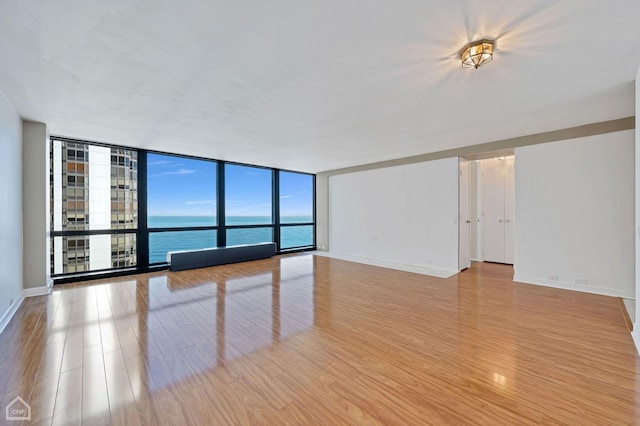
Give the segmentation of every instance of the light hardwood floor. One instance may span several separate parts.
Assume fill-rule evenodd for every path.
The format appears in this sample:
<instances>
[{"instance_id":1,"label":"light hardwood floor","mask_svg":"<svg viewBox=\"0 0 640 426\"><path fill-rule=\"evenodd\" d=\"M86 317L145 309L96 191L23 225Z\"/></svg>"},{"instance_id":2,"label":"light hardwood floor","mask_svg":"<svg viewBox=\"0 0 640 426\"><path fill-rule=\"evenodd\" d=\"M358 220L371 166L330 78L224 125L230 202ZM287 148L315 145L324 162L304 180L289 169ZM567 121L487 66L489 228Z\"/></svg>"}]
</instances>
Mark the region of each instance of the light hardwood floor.
<instances>
[{"instance_id":1,"label":"light hardwood floor","mask_svg":"<svg viewBox=\"0 0 640 426\"><path fill-rule=\"evenodd\" d=\"M176 273L165 272L54 287L53 295L27 299L0 338L0 388L4 406L17 395L31 403L33 424L277 424L408 424L417 425L640 424L640 363L616 298L513 283L511 266L475 263L469 270L446 280L305 254Z\"/></svg>"}]
</instances>

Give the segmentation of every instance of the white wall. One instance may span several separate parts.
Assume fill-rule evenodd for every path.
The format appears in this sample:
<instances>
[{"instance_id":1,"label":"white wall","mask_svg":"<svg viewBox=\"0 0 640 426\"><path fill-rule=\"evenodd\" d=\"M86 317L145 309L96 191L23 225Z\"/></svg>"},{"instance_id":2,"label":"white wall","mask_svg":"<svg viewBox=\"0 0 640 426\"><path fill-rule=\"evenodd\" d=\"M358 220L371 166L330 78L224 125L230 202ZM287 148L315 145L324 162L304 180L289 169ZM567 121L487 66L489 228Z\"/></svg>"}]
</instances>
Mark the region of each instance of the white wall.
<instances>
[{"instance_id":1,"label":"white wall","mask_svg":"<svg viewBox=\"0 0 640 426\"><path fill-rule=\"evenodd\" d=\"M89 230L111 229L111 149L106 147L89 145L89 180L91 188L89 192ZM109 253L110 251L110 237L109 239ZM109 255L109 264L110 262L110 253Z\"/></svg>"},{"instance_id":2,"label":"white wall","mask_svg":"<svg viewBox=\"0 0 640 426\"><path fill-rule=\"evenodd\" d=\"M526 147L516 148L516 197L515 280L628 298L635 299L634 272L634 130L624 131Z\"/></svg>"},{"instance_id":3,"label":"white wall","mask_svg":"<svg viewBox=\"0 0 640 426\"><path fill-rule=\"evenodd\" d=\"M33 295L36 290L41 294L46 293L46 288L52 284L50 280L50 212L49 159L49 139L46 125L39 122L23 121L22 163L22 174L23 186L22 190L23 216L23 254L25 261L23 265L24 289L35 289L28 295Z\"/></svg>"},{"instance_id":4,"label":"white wall","mask_svg":"<svg viewBox=\"0 0 640 426\"><path fill-rule=\"evenodd\" d=\"M91 271L112 268L111 253L111 235L93 235L89 237L89 248L90 262L89 266Z\"/></svg>"},{"instance_id":5,"label":"white wall","mask_svg":"<svg viewBox=\"0 0 640 426\"><path fill-rule=\"evenodd\" d=\"M635 233L635 294L640 296L640 135L636 131L635 138ZM640 114L640 85L638 82L640 79L640 68L636 78L636 129L640 129L640 117L637 115ZM635 320L632 335L639 353L640 351L640 337L639 322ZM640 316L640 297L636 297L635 301L634 320Z\"/></svg>"},{"instance_id":6,"label":"white wall","mask_svg":"<svg viewBox=\"0 0 640 426\"><path fill-rule=\"evenodd\" d=\"M89 146L89 180L91 187L89 194L89 225L91 230L106 229L111 229L111 149L106 147L94 146ZM112 267L111 256L111 235L95 235L90 237L90 269L94 270L107 269Z\"/></svg>"},{"instance_id":7,"label":"white wall","mask_svg":"<svg viewBox=\"0 0 640 426\"><path fill-rule=\"evenodd\" d=\"M328 228L328 182L329 178L327 173L318 173L316 176L316 244L319 251L329 251Z\"/></svg>"},{"instance_id":8,"label":"white wall","mask_svg":"<svg viewBox=\"0 0 640 426\"><path fill-rule=\"evenodd\" d=\"M410 265L414 265L454 272L458 270L458 157L339 175L329 177L329 251L338 254Z\"/></svg>"},{"instance_id":9,"label":"white wall","mask_svg":"<svg viewBox=\"0 0 640 426\"><path fill-rule=\"evenodd\" d=\"M53 164L51 164L53 171L53 193L49 195L53 198L53 228L56 232L62 230L62 198L63 193L62 186L62 141L50 141L50 145L53 152ZM62 241L62 237L54 237L54 243L53 273L59 273L63 271L63 260Z\"/></svg>"},{"instance_id":10,"label":"white wall","mask_svg":"<svg viewBox=\"0 0 640 426\"><path fill-rule=\"evenodd\" d=\"M0 94L0 228L0 331L4 328L8 319L20 300L23 288L22 253L22 131L22 121L2 92ZM9 303L13 300L13 306Z\"/></svg>"}]
</instances>

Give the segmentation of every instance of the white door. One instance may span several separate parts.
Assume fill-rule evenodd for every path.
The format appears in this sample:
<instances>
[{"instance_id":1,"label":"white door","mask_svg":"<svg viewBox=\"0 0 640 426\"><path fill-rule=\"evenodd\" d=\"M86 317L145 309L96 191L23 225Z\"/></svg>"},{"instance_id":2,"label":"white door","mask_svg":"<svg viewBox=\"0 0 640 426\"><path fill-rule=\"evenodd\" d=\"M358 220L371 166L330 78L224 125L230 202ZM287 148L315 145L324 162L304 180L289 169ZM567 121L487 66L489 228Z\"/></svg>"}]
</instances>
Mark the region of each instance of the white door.
<instances>
[{"instance_id":1,"label":"white door","mask_svg":"<svg viewBox=\"0 0 640 426\"><path fill-rule=\"evenodd\" d=\"M469 197L470 235L470 243L471 249L470 253L471 261L482 261L482 227L481 223L482 213L482 202L481 197L482 191L481 186L482 182L481 175L481 171L482 163L478 161L469 161Z\"/></svg>"},{"instance_id":2,"label":"white door","mask_svg":"<svg viewBox=\"0 0 640 426\"><path fill-rule=\"evenodd\" d=\"M505 184L503 162L496 159L492 160L483 161L482 170L482 206L483 216L481 221L483 225L483 259L484 261L505 263L505 221L504 213L505 195Z\"/></svg>"},{"instance_id":3,"label":"white door","mask_svg":"<svg viewBox=\"0 0 640 426\"><path fill-rule=\"evenodd\" d=\"M471 266L470 253L470 225L469 202L469 165L467 160L460 158L459 161L459 216L458 220L459 228L459 270L463 270Z\"/></svg>"},{"instance_id":4,"label":"white door","mask_svg":"<svg viewBox=\"0 0 640 426\"><path fill-rule=\"evenodd\" d=\"M505 256L504 263L510 264L514 264L514 247L515 225L515 172L514 174L515 161L513 157L504 160L505 164L505 199L504 206L505 228Z\"/></svg>"}]
</instances>

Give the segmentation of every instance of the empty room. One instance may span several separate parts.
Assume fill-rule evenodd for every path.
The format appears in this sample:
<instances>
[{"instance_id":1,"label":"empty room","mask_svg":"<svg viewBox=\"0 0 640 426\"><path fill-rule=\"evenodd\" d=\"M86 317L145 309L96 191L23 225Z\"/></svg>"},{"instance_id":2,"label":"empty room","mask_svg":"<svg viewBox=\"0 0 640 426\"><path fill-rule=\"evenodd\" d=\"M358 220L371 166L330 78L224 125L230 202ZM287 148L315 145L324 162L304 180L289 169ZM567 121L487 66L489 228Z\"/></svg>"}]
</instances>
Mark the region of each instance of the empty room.
<instances>
[{"instance_id":1,"label":"empty room","mask_svg":"<svg viewBox=\"0 0 640 426\"><path fill-rule=\"evenodd\" d=\"M78 1L8 0L0 3L0 420L0 424L75 425L328 425L351 424L463 425L640 425L640 332L636 323L640 262L640 138L636 135L640 57L640 2L595 0L336 2Z\"/></svg>"}]
</instances>

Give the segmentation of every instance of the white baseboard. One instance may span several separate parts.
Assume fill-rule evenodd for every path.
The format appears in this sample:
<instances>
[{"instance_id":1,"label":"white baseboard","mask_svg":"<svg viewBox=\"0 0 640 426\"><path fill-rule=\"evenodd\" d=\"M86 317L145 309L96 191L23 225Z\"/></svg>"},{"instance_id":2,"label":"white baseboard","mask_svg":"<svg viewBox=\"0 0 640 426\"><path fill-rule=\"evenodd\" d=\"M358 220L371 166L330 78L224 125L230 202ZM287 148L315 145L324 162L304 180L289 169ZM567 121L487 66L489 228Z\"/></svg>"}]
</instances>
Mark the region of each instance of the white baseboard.
<instances>
[{"instance_id":1,"label":"white baseboard","mask_svg":"<svg viewBox=\"0 0 640 426\"><path fill-rule=\"evenodd\" d=\"M632 337L636 347L637 352L640 354L640 330L637 329L635 323L634 325L634 329L631 333Z\"/></svg>"},{"instance_id":2,"label":"white baseboard","mask_svg":"<svg viewBox=\"0 0 640 426\"><path fill-rule=\"evenodd\" d=\"M456 270L455 271L436 268L431 268L423 266L417 265L406 264L395 262L376 259L365 258L342 254L326 252L314 251L313 254L332 258L375 266L415 273L443 278L448 278L460 272Z\"/></svg>"},{"instance_id":3,"label":"white baseboard","mask_svg":"<svg viewBox=\"0 0 640 426\"><path fill-rule=\"evenodd\" d=\"M0 320L0 333L2 333L20 307L24 300L24 296L25 295L21 294L17 301L14 302L11 306L6 312Z\"/></svg>"},{"instance_id":4,"label":"white baseboard","mask_svg":"<svg viewBox=\"0 0 640 426\"><path fill-rule=\"evenodd\" d=\"M27 289L24 289L23 292L24 297L32 297L44 295L48 295L52 289L48 286L42 286L40 287L31 288Z\"/></svg>"},{"instance_id":5,"label":"white baseboard","mask_svg":"<svg viewBox=\"0 0 640 426\"><path fill-rule=\"evenodd\" d=\"M585 285L581 285L570 282L556 281L552 281L535 277L529 277L515 274L512 281L528 284L538 285L548 287L577 291L608 296L625 298L628 299L635 299L635 292Z\"/></svg>"},{"instance_id":6,"label":"white baseboard","mask_svg":"<svg viewBox=\"0 0 640 426\"><path fill-rule=\"evenodd\" d=\"M48 285L34 288L24 289L21 294L17 301L10 307L0 320L0 332L1 334L27 297L32 297L46 295L50 294L52 287Z\"/></svg>"},{"instance_id":7,"label":"white baseboard","mask_svg":"<svg viewBox=\"0 0 640 426\"><path fill-rule=\"evenodd\" d=\"M632 324L635 324L635 299L628 299L624 298L622 299L624 307L626 310L630 320L631 320Z\"/></svg>"}]
</instances>

